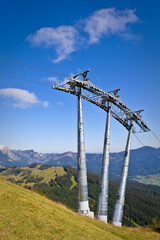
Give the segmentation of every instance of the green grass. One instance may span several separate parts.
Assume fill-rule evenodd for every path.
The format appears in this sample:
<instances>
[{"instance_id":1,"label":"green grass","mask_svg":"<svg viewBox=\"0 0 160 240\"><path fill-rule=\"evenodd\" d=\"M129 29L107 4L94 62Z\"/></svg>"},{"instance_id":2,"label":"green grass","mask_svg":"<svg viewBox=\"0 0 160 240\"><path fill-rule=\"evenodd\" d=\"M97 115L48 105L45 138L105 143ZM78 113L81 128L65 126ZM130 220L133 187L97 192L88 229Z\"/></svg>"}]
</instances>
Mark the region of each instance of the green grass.
<instances>
[{"instance_id":1,"label":"green grass","mask_svg":"<svg viewBox=\"0 0 160 240\"><path fill-rule=\"evenodd\" d=\"M149 185L155 185L160 186L160 174L153 174L155 175L140 176L136 176L133 180L137 181L137 182Z\"/></svg>"},{"instance_id":2,"label":"green grass","mask_svg":"<svg viewBox=\"0 0 160 240\"><path fill-rule=\"evenodd\" d=\"M66 174L63 167L51 167L47 169L42 170L38 169L40 166L39 164L38 166L34 168L24 167L18 168L22 171L20 173L15 176L15 174L10 174L10 173L12 170L12 168L8 168L8 169L0 173L0 177L1 176L7 180L10 179L14 179L15 181L22 180L24 177L23 173L25 173L26 171L26 175L28 170L32 172L27 175L30 175L36 177L36 176L41 177L43 177L43 180L40 181L40 183L47 183L52 179L54 180L56 176L62 176ZM19 185L23 186L27 185L32 187L35 183L33 182L25 183L25 179L22 184L21 182ZM74 182L73 183L74 185Z\"/></svg>"},{"instance_id":3,"label":"green grass","mask_svg":"<svg viewBox=\"0 0 160 240\"><path fill-rule=\"evenodd\" d=\"M59 240L63 239L84 240L88 239L93 240L97 239L102 240L109 239L107 240L130 239L149 240L153 239L156 240L160 239L160 235L148 228L128 228L124 227L118 228L108 224L82 216L73 212L62 205L54 202L38 194L11 183L3 179L0 179L0 239L3 240L15 239L13 240L22 239L35 239L39 240L44 239L55 239Z\"/></svg>"},{"instance_id":4,"label":"green grass","mask_svg":"<svg viewBox=\"0 0 160 240\"><path fill-rule=\"evenodd\" d=\"M71 177L72 185L70 188L70 190L76 186L77 186L77 182L75 180L74 176Z\"/></svg>"},{"instance_id":5,"label":"green grass","mask_svg":"<svg viewBox=\"0 0 160 240\"><path fill-rule=\"evenodd\" d=\"M52 179L55 179L57 173L57 176L62 176L66 174L66 172L65 172L63 167L53 167L46 169L42 170L36 169L38 168L33 168L32 171L31 175L35 176L38 175L40 177L44 177L44 178L41 182L41 183L45 182L43 183L48 183L52 177Z\"/></svg>"}]
</instances>

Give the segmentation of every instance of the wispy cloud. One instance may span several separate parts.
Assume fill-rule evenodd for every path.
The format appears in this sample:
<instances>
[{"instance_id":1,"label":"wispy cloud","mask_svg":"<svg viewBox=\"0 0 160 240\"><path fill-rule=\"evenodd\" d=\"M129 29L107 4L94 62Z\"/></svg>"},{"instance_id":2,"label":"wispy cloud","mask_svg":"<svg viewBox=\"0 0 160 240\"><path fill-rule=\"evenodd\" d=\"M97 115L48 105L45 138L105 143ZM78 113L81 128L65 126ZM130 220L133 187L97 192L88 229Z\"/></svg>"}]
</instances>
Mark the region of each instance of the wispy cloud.
<instances>
[{"instance_id":1,"label":"wispy cloud","mask_svg":"<svg viewBox=\"0 0 160 240\"><path fill-rule=\"evenodd\" d=\"M39 101L35 94L26 90L19 89L15 88L7 88L3 89L0 89L0 96L4 98L5 99L7 104L14 107L26 109L27 108L35 105L40 104L45 107L48 107L49 105L48 101Z\"/></svg>"},{"instance_id":2,"label":"wispy cloud","mask_svg":"<svg viewBox=\"0 0 160 240\"><path fill-rule=\"evenodd\" d=\"M87 45L94 44L100 41L102 37L106 35L109 36L114 34L119 36L126 40L135 40L134 34L130 33L129 24L133 24L139 20L135 13L135 10L129 10L127 9L123 11L117 10L114 8L106 8L95 11L92 15L87 18L83 19L75 24L74 26L66 25L61 25L56 28L52 27L45 27L38 30L32 34L27 37L27 41L31 42L31 46L39 46L48 48L52 48L55 52L58 57L52 61L55 63L57 63L68 58L70 54L78 50L83 47L86 47ZM89 35L86 38L86 32Z\"/></svg>"},{"instance_id":3,"label":"wispy cloud","mask_svg":"<svg viewBox=\"0 0 160 240\"><path fill-rule=\"evenodd\" d=\"M62 106L64 105L63 102L57 102L57 105Z\"/></svg>"},{"instance_id":4,"label":"wispy cloud","mask_svg":"<svg viewBox=\"0 0 160 240\"><path fill-rule=\"evenodd\" d=\"M86 24L85 25L84 31L88 33L89 35L89 43L92 44L96 43L105 35L117 34L119 35L123 33L128 37L129 35L127 34L129 30L128 31L127 25L138 21L138 17L135 14L135 10L132 10L118 11L114 8L111 8L107 9L103 9L95 11L89 18L85 20Z\"/></svg>"},{"instance_id":5,"label":"wispy cloud","mask_svg":"<svg viewBox=\"0 0 160 240\"><path fill-rule=\"evenodd\" d=\"M58 82L59 81L58 78L53 76L54 77L48 77L47 80L53 82Z\"/></svg>"},{"instance_id":6,"label":"wispy cloud","mask_svg":"<svg viewBox=\"0 0 160 240\"><path fill-rule=\"evenodd\" d=\"M42 102L41 102L44 107L47 108L49 107L49 102L48 101L44 101Z\"/></svg>"},{"instance_id":7,"label":"wispy cloud","mask_svg":"<svg viewBox=\"0 0 160 240\"><path fill-rule=\"evenodd\" d=\"M59 86L60 85L65 84L68 78L64 78L64 80L60 80L56 77L53 76L46 78L43 79L48 81L55 86Z\"/></svg>"},{"instance_id":8,"label":"wispy cloud","mask_svg":"<svg viewBox=\"0 0 160 240\"><path fill-rule=\"evenodd\" d=\"M28 36L27 39L32 45L32 46L36 46L51 47L56 51L57 56L58 57L52 61L55 63L57 63L67 58L72 52L76 51L76 46L77 42L78 32L73 26L65 26L63 25L56 28L50 27L41 28L34 33Z\"/></svg>"},{"instance_id":9,"label":"wispy cloud","mask_svg":"<svg viewBox=\"0 0 160 240\"><path fill-rule=\"evenodd\" d=\"M66 84L68 80L68 77L66 77L62 80L60 80L56 77L53 76L46 78L43 79L49 81L55 85L59 85ZM70 73L69 76L72 77L76 75L77 74Z\"/></svg>"}]
</instances>

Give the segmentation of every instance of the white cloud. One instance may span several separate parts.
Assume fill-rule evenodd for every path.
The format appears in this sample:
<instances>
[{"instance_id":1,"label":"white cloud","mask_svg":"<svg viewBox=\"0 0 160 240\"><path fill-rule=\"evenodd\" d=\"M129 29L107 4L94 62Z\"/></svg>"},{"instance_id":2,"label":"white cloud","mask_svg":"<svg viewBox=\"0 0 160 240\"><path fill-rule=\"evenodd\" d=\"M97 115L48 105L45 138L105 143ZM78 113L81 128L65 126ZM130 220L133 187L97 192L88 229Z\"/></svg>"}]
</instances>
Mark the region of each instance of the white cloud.
<instances>
[{"instance_id":1,"label":"white cloud","mask_svg":"<svg viewBox=\"0 0 160 240\"><path fill-rule=\"evenodd\" d=\"M95 11L90 17L81 20L74 25L76 26L64 25L58 26L57 28L51 27L47 27L41 28L32 34L27 37L27 41L31 42L31 46L39 46L48 48L52 48L57 54L57 58L52 61L55 63L57 63L68 58L70 54L78 50L83 47L85 47L90 44L94 44L100 41L100 40L104 35L108 36L112 34L116 34L126 40L135 40L136 36L130 33L128 26L138 21L139 20L135 13L135 10L131 9L129 10L127 9L123 11L117 10L114 8L106 8ZM88 33L89 39L85 38L85 33Z\"/></svg>"},{"instance_id":2,"label":"white cloud","mask_svg":"<svg viewBox=\"0 0 160 240\"><path fill-rule=\"evenodd\" d=\"M49 102L48 101L44 101L43 103L42 101L42 105L47 108L49 107Z\"/></svg>"},{"instance_id":3,"label":"white cloud","mask_svg":"<svg viewBox=\"0 0 160 240\"><path fill-rule=\"evenodd\" d=\"M109 8L107 9L103 9L95 11L89 18L85 20L86 24L84 30L86 32L89 34L89 43L92 44L97 43L103 35L117 34L119 35L123 33L124 33L123 37L125 38L125 33L127 37L129 36L127 26L129 24L134 23L138 21L138 17L135 14L135 10L129 10L119 11L114 8Z\"/></svg>"},{"instance_id":4,"label":"white cloud","mask_svg":"<svg viewBox=\"0 0 160 240\"><path fill-rule=\"evenodd\" d=\"M58 78L53 76L54 77L50 77L46 78L47 80L51 82L54 86L58 86L63 84L66 83L66 78L62 81L58 80Z\"/></svg>"},{"instance_id":5,"label":"white cloud","mask_svg":"<svg viewBox=\"0 0 160 240\"><path fill-rule=\"evenodd\" d=\"M67 58L72 52L76 51L76 47L78 32L73 26L65 26L63 25L56 28L50 27L45 27L38 30L34 33L28 36L27 39L32 45L32 46L36 46L53 47L57 54L57 59L53 60L53 62L57 63Z\"/></svg>"},{"instance_id":6,"label":"white cloud","mask_svg":"<svg viewBox=\"0 0 160 240\"><path fill-rule=\"evenodd\" d=\"M58 81L57 77L49 77L46 79L52 82L58 82L59 80Z\"/></svg>"},{"instance_id":7,"label":"white cloud","mask_svg":"<svg viewBox=\"0 0 160 240\"><path fill-rule=\"evenodd\" d=\"M8 104L14 107L22 108L24 109L30 107L34 105L41 104L45 107L48 107L48 103L47 101L43 102L39 101L35 94L30 92L26 90L19 89L13 88L8 88L4 89L0 89L0 96L6 99Z\"/></svg>"},{"instance_id":8,"label":"white cloud","mask_svg":"<svg viewBox=\"0 0 160 240\"><path fill-rule=\"evenodd\" d=\"M57 102L57 105L62 106L64 105L63 102Z\"/></svg>"},{"instance_id":9,"label":"white cloud","mask_svg":"<svg viewBox=\"0 0 160 240\"><path fill-rule=\"evenodd\" d=\"M47 80L52 82L55 86L58 85L56 86L66 84L68 80L68 77L67 77L60 81L60 80L57 79L59 78L52 76L54 77L48 77ZM71 74L73 73L69 74L70 77L77 75L75 74ZM45 79L46 81L46 78Z\"/></svg>"}]
</instances>

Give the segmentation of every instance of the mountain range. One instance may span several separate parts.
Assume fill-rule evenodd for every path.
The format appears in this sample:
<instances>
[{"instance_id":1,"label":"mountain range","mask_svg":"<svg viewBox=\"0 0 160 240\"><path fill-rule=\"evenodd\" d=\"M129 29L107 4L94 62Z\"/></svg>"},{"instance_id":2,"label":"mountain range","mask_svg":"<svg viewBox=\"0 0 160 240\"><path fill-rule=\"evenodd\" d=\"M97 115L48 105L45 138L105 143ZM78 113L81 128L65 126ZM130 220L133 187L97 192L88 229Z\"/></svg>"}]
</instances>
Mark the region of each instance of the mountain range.
<instances>
[{"instance_id":1,"label":"mountain range","mask_svg":"<svg viewBox=\"0 0 160 240\"><path fill-rule=\"evenodd\" d=\"M36 152L33 150L13 150L0 144L0 165L4 167L7 166L26 166L35 163L42 163L57 166L61 165L62 166L70 165L69 166L77 167L77 153L71 152L69 151L61 154L57 153L46 153L44 154ZM154 148L147 146L149 147L144 147L132 150L130 154L129 177L133 177L137 175L143 175L156 174L160 173L160 148ZM110 176L118 176L120 175L123 162L124 152L117 153L110 153ZM99 174L101 170L102 154L98 153L86 153L87 167L88 171Z\"/></svg>"}]
</instances>

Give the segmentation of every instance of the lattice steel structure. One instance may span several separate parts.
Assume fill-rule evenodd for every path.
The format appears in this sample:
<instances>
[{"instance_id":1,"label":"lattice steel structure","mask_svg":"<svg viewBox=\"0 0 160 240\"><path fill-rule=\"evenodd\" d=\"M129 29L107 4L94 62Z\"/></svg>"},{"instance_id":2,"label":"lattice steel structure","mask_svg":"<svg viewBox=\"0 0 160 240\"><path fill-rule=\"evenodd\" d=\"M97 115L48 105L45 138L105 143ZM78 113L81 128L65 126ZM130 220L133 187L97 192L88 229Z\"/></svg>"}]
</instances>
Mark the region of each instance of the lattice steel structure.
<instances>
[{"instance_id":1,"label":"lattice steel structure","mask_svg":"<svg viewBox=\"0 0 160 240\"><path fill-rule=\"evenodd\" d=\"M131 136L132 132L135 133L137 132L136 125L141 132L146 132L151 130L148 127L144 122L140 114L144 110L136 111L132 110L120 100L118 93L120 89L115 89L117 90L107 92L103 90L92 84L86 74L91 70L88 70L73 77L69 77L64 84L59 83L53 86L53 89L62 91L68 93L72 94L78 97L78 165L78 203L78 212L84 214L89 212L88 198L87 177L86 160L85 156L84 143L83 127L82 106L81 99L84 99L94 104L102 109L107 112L107 116L103 152L102 166L101 177L99 194L98 207L98 219L107 223L108 199L109 167L109 159L110 117L111 116L119 122L127 129L129 133L125 153L124 160L120 183L117 195L113 219L113 224L117 226L121 226L122 222L124 202L125 200L125 193L127 177L128 173L129 159ZM82 80L80 79L82 76Z\"/></svg>"}]
</instances>

